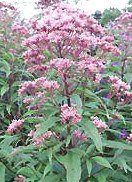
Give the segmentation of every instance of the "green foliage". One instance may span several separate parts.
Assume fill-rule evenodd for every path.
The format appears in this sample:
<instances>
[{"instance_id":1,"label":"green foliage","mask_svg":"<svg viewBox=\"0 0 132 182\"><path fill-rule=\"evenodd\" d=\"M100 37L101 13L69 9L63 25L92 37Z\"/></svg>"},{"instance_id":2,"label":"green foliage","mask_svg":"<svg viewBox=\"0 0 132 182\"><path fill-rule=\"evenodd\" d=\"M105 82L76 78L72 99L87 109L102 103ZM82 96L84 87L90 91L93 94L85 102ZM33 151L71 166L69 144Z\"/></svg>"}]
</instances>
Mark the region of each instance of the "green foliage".
<instances>
[{"instance_id":1,"label":"green foliage","mask_svg":"<svg viewBox=\"0 0 132 182\"><path fill-rule=\"evenodd\" d=\"M0 178L1 182L5 182L5 165L4 167L3 163L0 162Z\"/></svg>"},{"instance_id":2,"label":"green foliage","mask_svg":"<svg viewBox=\"0 0 132 182\"><path fill-rule=\"evenodd\" d=\"M123 10L125 11L132 12L132 0L129 0L128 3L128 4Z\"/></svg>"},{"instance_id":3,"label":"green foliage","mask_svg":"<svg viewBox=\"0 0 132 182\"><path fill-rule=\"evenodd\" d=\"M52 96L48 92L46 96L47 100L39 110L31 110L22 104L22 98L18 97L18 90L21 83L26 80L32 80L37 77L35 73L29 73L25 71L24 61L22 58L23 48L21 48L21 41L16 46L12 43L8 44L4 44L2 38L0 38L0 123L0 182L9 182L14 181L14 178L22 175L26 178L25 182L87 182L120 182L118 181L129 182L132 177L132 159L131 155L132 147L131 143L126 139L120 139L119 136L121 129L124 128L130 133L132 127L130 110L131 104L129 103L122 104L115 98L105 96L110 93L111 87L108 82L95 84L87 78L86 79L78 78L78 86L73 93L70 94L70 105L76 105L77 111L82 117L82 121L74 125L67 122L65 125L61 123L61 112L60 107L68 102L67 99L67 95L62 95L63 91L57 90ZM108 54L104 59L108 61L106 65L106 70L101 76L106 79L112 75L120 75L120 67L111 65L118 60L122 61L122 55L119 57L112 57ZM106 25L111 19L112 21L122 13L117 9L104 10L101 24ZM25 121L21 128L15 133L11 135L6 132L8 125L15 118L21 119L22 117ZM91 119L91 116L99 116L101 120L107 124L108 128L102 132L94 125ZM52 131L52 137L44 140L41 146L35 145L34 138L35 137L39 137L49 131ZM76 130L80 130L81 134L87 135L87 138L82 140L74 139L73 132ZM51 70L48 76L51 80L57 80L60 84L62 86L61 78L57 76L54 70ZM46 50L43 50L47 63L51 58L50 51ZM17 54L13 54L8 50L11 48L18 50ZM28 135L30 131L34 131L34 137L30 137ZM130 76L125 78L127 83L130 83ZM11 26L8 26L8 35L11 31ZM1 27L0 32L6 33ZM36 103L31 103L32 106L36 106ZM39 99L35 98L37 103ZM96 56L100 56L97 52Z\"/></svg>"},{"instance_id":4,"label":"green foliage","mask_svg":"<svg viewBox=\"0 0 132 182\"><path fill-rule=\"evenodd\" d=\"M101 22L101 23L103 26L107 25L110 21L114 21L115 19L121 15L121 11L119 9L115 8L111 8L109 9L105 9L102 15Z\"/></svg>"},{"instance_id":5,"label":"green foliage","mask_svg":"<svg viewBox=\"0 0 132 182\"><path fill-rule=\"evenodd\" d=\"M85 121L84 125L83 123L83 128L85 131L90 137L94 142L95 145L98 151L99 150L101 153L102 151L102 143L101 138L98 131L94 125L90 120L87 120L87 122Z\"/></svg>"},{"instance_id":6,"label":"green foliage","mask_svg":"<svg viewBox=\"0 0 132 182\"><path fill-rule=\"evenodd\" d=\"M71 181L79 182L81 177L81 164L80 157L75 153L71 152L70 151L67 155L59 157L60 158L57 158L59 162L63 164L66 169L67 173L67 182L73 182Z\"/></svg>"},{"instance_id":7,"label":"green foliage","mask_svg":"<svg viewBox=\"0 0 132 182\"><path fill-rule=\"evenodd\" d=\"M113 169L112 168L110 164L105 158L98 156L94 157L92 159L99 164L107 168Z\"/></svg>"}]
</instances>

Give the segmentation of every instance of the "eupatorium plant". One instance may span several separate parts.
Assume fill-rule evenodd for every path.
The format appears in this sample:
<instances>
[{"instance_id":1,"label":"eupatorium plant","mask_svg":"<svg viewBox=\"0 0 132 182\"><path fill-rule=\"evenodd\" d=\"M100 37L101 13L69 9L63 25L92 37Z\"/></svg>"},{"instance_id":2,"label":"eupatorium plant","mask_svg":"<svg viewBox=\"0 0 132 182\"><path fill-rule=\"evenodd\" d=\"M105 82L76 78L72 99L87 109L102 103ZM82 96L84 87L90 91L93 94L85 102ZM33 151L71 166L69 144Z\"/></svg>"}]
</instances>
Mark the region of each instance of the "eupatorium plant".
<instances>
[{"instance_id":1,"label":"eupatorium plant","mask_svg":"<svg viewBox=\"0 0 132 182\"><path fill-rule=\"evenodd\" d=\"M116 42L119 48L122 52L120 59L118 61L120 67L119 71L119 75L123 81L124 80L127 79L127 75L131 72L131 59L132 45L131 41L132 43L132 13L130 12L126 12L124 13L116 19L109 31L111 32L112 30L112 35L113 33L116 39Z\"/></svg>"},{"instance_id":2,"label":"eupatorium plant","mask_svg":"<svg viewBox=\"0 0 132 182\"><path fill-rule=\"evenodd\" d=\"M129 106L131 94L129 85L117 77L113 70L113 76L107 74L107 67L111 56L120 56L120 50L114 44L114 40L113 36L108 36L105 30L93 18L82 11L77 10L65 3L59 2L43 9L42 19L32 21L33 35L23 41L23 44L27 50L23 55L26 68L33 75L32 79L21 83L18 93L24 104L26 112L21 112L17 119L13 120L7 129L2 145L9 138L9 151L3 155L3 161L7 160L8 162L13 164L13 177L27 181L59 181L75 182L84 181L117 181L119 177L115 177L115 171L120 174L125 178L124 171L128 173L132 171L130 162L131 140L131 133L129 125L129 121L130 117L122 112L123 104ZM121 129L123 125L127 126L127 137L123 138L119 137ZM15 28L19 29L18 24Z\"/></svg>"}]
</instances>

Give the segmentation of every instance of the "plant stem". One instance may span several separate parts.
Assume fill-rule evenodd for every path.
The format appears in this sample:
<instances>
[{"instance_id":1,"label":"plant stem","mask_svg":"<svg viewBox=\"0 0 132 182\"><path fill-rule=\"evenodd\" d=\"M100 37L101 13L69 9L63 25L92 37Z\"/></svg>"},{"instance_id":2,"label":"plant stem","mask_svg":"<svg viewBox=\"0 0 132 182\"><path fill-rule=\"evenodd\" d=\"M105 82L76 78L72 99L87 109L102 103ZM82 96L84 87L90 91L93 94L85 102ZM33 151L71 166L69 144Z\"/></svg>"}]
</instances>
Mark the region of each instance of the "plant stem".
<instances>
[{"instance_id":1,"label":"plant stem","mask_svg":"<svg viewBox=\"0 0 132 182\"><path fill-rule=\"evenodd\" d=\"M124 74L125 68L126 58L123 58L123 63L121 69L121 78L123 82L124 79Z\"/></svg>"},{"instance_id":2,"label":"plant stem","mask_svg":"<svg viewBox=\"0 0 132 182\"><path fill-rule=\"evenodd\" d=\"M16 174L15 171L13 171L7 163L7 162L2 159L0 159L0 163L1 161L5 166L11 173Z\"/></svg>"},{"instance_id":3,"label":"plant stem","mask_svg":"<svg viewBox=\"0 0 132 182\"><path fill-rule=\"evenodd\" d=\"M67 98L67 103L70 108L71 106L71 101L69 95Z\"/></svg>"}]
</instances>

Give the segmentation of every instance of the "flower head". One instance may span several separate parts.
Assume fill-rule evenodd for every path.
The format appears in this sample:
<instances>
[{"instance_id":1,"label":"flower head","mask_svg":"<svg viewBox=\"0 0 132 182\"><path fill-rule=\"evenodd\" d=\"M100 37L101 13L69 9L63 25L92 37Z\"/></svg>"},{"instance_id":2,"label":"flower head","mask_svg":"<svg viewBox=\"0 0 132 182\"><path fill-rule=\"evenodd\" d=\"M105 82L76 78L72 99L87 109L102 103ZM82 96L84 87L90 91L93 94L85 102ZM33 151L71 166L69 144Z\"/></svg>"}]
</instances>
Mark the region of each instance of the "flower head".
<instances>
[{"instance_id":1,"label":"flower head","mask_svg":"<svg viewBox=\"0 0 132 182\"><path fill-rule=\"evenodd\" d=\"M128 131L127 133L126 129L122 129L119 135L120 138L123 139L127 139L128 135Z\"/></svg>"},{"instance_id":2,"label":"flower head","mask_svg":"<svg viewBox=\"0 0 132 182\"><path fill-rule=\"evenodd\" d=\"M101 132L105 131L108 127L107 124L100 119L96 116L92 116L91 119L93 123L100 132Z\"/></svg>"},{"instance_id":3,"label":"flower head","mask_svg":"<svg viewBox=\"0 0 132 182\"><path fill-rule=\"evenodd\" d=\"M73 106L69 107L66 103L65 105L61 106L61 120L62 124L65 124L69 122L69 123L74 124L75 124L81 121L82 117L77 111L77 107L75 106Z\"/></svg>"},{"instance_id":4,"label":"flower head","mask_svg":"<svg viewBox=\"0 0 132 182\"><path fill-rule=\"evenodd\" d=\"M25 182L26 179L25 176L21 175L19 175L16 177L15 178L13 182Z\"/></svg>"},{"instance_id":5,"label":"flower head","mask_svg":"<svg viewBox=\"0 0 132 182\"><path fill-rule=\"evenodd\" d=\"M127 138L128 141L132 141L132 133L130 134L129 135Z\"/></svg>"},{"instance_id":6,"label":"flower head","mask_svg":"<svg viewBox=\"0 0 132 182\"><path fill-rule=\"evenodd\" d=\"M8 126L7 133L12 134L15 132L20 130L20 128L24 122L24 119L20 119L18 120L12 120L12 123Z\"/></svg>"}]
</instances>

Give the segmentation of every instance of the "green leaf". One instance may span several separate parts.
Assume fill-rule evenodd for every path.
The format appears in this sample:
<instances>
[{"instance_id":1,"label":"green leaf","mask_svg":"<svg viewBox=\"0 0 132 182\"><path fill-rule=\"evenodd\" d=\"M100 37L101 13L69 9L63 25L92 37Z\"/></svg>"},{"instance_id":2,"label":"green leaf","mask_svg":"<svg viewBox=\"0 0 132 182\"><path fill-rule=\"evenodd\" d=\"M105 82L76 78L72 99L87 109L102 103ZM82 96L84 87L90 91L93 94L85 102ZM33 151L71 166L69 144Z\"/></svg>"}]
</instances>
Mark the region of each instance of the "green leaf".
<instances>
[{"instance_id":1,"label":"green leaf","mask_svg":"<svg viewBox=\"0 0 132 182\"><path fill-rule=\"evenodd\" d=\"M11 105L6 105L6 109L9 114L10 114L11 110Z\"/></svg>"},{"instance_id":2,"label":"green leaf","mask_svg":"<svg viewBox=\"0 0 132 182\"><path fill-rule=\"evenodd\" d=\"M74 148L69 151L71 151L77 155L80 156L81 159L84 155L85 157L85 153L86 154L84 150L80 148Z\"/></svg>"},{"instance_id":3,"label":"green leaf","mask_svg":"<svg viewBox=\"0 0 132 182\"><path fill-rule=\"evenodd\" d=\"M86 121L84 125L83 123L83 129L93 141L98 151L99 150L101 153L102 151L102 144L101 137L97 129L91 121L87 119L87 124Z\"/></svg>"},{"instance_id":4,"label":"green leaf","mask_svg":"<svg viewBox=\"0 0 132 182\"><path fill-rule=\"evenodd\" d=\"M86 154L90 155L94 153L93 152L95 151L95 146L96 145L92 144L87 148L86 153Z\"/></svg>"},{"instance_id":5,"label":"green leaf","mask_svg":"<svg viewBox=\"0 0 132 182\"><path fill-rule=\"evenodd\" d=\"M102 171L98 173L97 178L98 182L108 182L106 181L107 179L108 173L104 171Z\"/></svg>"},{"instance_id":6,"label":"green leaf","mask_svg":"<svg viewBox=\"0 0 132 182\"><path fill-rule=\"evenodd\" d=\"M77 105L78 107L82 107L82 101L79 95L75 94L71 96L71 101L72 103Z\"/></svg>"},{"instance_id":7,"label":"green leaf","mask_svg":"<svg viewBox=\"0 0 132 182\"><path fill-rule=\"evenodd\" d=\"M125 160L123 159L119 159L119 161L123 168L125 172L126 174L127 172L128 166Z\"/></svg>"},{"instance_id":8,"label":"green leaf","mask_svg":"<svg viewBox=\"0 0 132 182\"><path fill-rule=\"evenodd\" d=\"M5 168L4 164L0 162L0 180L1 182L5 182Z\"/></svg>"},{"instance_id":9,"label":"green leaf","mask_svg":"<svg viewBox=\"0 0 132 182\"><path fill-rule=\"evenodd\" d=\"M79 95L75 94L71 96L71 103L77 105L78 110L79 114L82 114L83 111L82 106L82 101Z\"/></svg>"},{"instance_id":10,"label":"green leaf","mask_svg":"<svg viewBox=\"0 0 132 182\"><path fill-rule=\"evenodd\" d=\"M8 77L10 73L10 65L8 64L9 63L4 60L3 60L1 61L0 62L0 71L5 72L6 73L6 77Z\"/></svg>"},{"instance_id":11,"label":"green leaf","mask_svg":"<svg viewBox=\"0 0 132 182\"><path fill-rule=\"evenodd\" d=\"M19 169L21 170L18 170L17 174L19 174L23 175L27 177L29 177L35 180L36 178L36 171L30 167L23 167L21 168Z\"/></svg>"},{"instance_id":12,"label":"green leaf","mask_svg":"<svg viewBox=\"0 0 132 182\"><path fill-rule=\"evenodd\" d=\"M115 171L112 172L112 170L110 174L111 176L113 181L111 182L115 181L118 182L122 181L120 182L130 182L130 180L129 175L128 177L125 173L124 175L122 171L118 171L118 173L116 169Z\"/></svg>"},{"instance_id":13,"label":"green leaf","mask_svg":"<svg viewBox=\"0 0 132 182\"><path fill-rule=\"evenodd\" d=\"M131 167L127 165L127 163L125 159L121 157L120 159L119 156L115 162L114 160L114 164L116 164L122 169L124 169L125 173L127 173L128 169L131 173L132 171Z\"/></svg>"},{"instance_id":14,"label":"green leaf","mask_svg":"<svg viewBox=\"0 0 132 182\"><path fill-rule=\"evenodd\" d=\"M104 166L104 167L112 169L111 165L110 164L105 158L98 156L91 158L96 162L102 166Z\"/></svg>"},{"instance_id":15,"label":"green leaf","mask_svg":"<svg viewBox=\"0 0 132 182\"><path fill-rule=\"evenodd\" d=\"M59 175L56 175L52 173L51 173L45 177L44 180L40 180L39 182L60 182L61 181ZM31 181L30 180L30 182L31 182Z\"/></svg>"},{"instance_id":16,"label":"green leaf","mask_svg":"<svg viewBox=\"0 0 132 182\"><path fill-rule=\"evenodd\" d=\"M49 149L48 155L49 161L49 162L52 166L52 159L53 155L52 157L53 153L52 149Z\"/></svg>"},{"instance_id":17,"label":"green leaf","mask_svg":"<svg viewBox=\"0 0 132 182\"><path fill-rule=\"evenodd\" d=\"M53 165L49 164L45 167L44 172L42 179L43 181L45 177L51 170L52 168L52 166Z\"/></svg>"},{"instance_id":18,"label":"green leaf","mask_svg":"<svg viewBox=\"0 0 132 182\"><path fill-rule=\"evenodd\" d=\"M28 111L22 116L25 117L29 116L33 114L37 114L39 112L35 110L30 110ZM30 118L29 119L30 121Z\"/></svg>"},{"instance_id":19,"label":"green leaf","mask_svg":"<svg viewBox=\"0 0 132 182\"><path fill-rule=\"evenodd\" d=\"M87 160L86 163L88 172L89 178L92 170L92 164L91 160Z\"/></svg>"},{"instance_id":20,"label":"green leaf","mask_svg":"<svg viewBox=\"0 0 132 182\"><path fill-rule=\"evenodd\" d=\"M85 107L92 108L93 109L97 109L100 104L101 103L95 102L87 102L89 103L85 103Z\"/></svg>"},{"instance_id":21,"label":"green leaf","mask_svg":"<svg viewBox=\"0 0 132 182\"><path fill-rule=\"evenodd\" d=\"M103 141L103 146L111 148L116 148L124 150L132 150L132 146L131 146L128 144L122 143L124 142L119 142L108 140L107 141Z\"/></svg>"},{"instance_id":22,"label":"green leaf","mask_svg":"<svg viewBox=\"0 0 132 182\"><path fill-rule=\"evenodd\" d=\"M81 177L81 164L80 157L75 153L71 152L70 151L67 155L63 156L57 158L59 162L63 164L65 166L67 173L67 182L79 182Z\"/></svg>"},{"instance_id":23,"label":"green leaf","mask_svg":"<svg viewBox=\"0 0 132 182\"><path fill-rule=\"evenodd\" d=\"M95 101L100 103L104 109L105 113L105 114L109 120L109 118L110 118L108 110L105 104L100 98L101 97L99 97L94 93L87 89L85 94L90 98L93 98Z\"/></svg>"},{"instance_id":24,"label":"green leaf","mask_svg":"<svg viewBox=\"0 0 132 182\"><path fill-rule=\"evenodd\" d=\"M1 89L1 96L3 96L9 89L9 85L8 84L4 85Z\"/></svg>"},{"instance_id":25,"label":"green leaf","mask_svg":"<svg viewBox=\"0 0 132 182\"><path fill-rule=\"evenodd\" d=\"M54 126L54 125L58 120L58 118L54 117L52 117L46 121L43 121L43 123L41 123L41 127L38 129L37 130L35 133L35 136L37 136L44 133L48 131L48 129Z\"/></svg>"},{"instance_id":26,"label":"green leaf","mask_svg":"<svg viewBox=\"0 0 132 182\"><path fill-rule=\"evenodd\" d=\"M50 52L48 50L44 50L44 52L43 52L46 56L50 56Z\"/></svg>"},{"instance_id":27,"label":"green leaf","mask_svg":"<svg viewBox=\"0 0 132 182\"><path fill-rule=\"evenodd\" d=\"M69 135L68 134L66 141L66 147L68 147L68 145L69 145L71 140L71 136Z\"/></svg>"}]
</instances>

